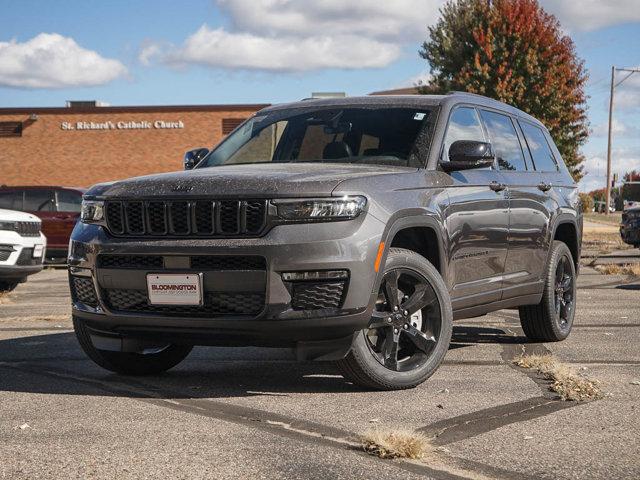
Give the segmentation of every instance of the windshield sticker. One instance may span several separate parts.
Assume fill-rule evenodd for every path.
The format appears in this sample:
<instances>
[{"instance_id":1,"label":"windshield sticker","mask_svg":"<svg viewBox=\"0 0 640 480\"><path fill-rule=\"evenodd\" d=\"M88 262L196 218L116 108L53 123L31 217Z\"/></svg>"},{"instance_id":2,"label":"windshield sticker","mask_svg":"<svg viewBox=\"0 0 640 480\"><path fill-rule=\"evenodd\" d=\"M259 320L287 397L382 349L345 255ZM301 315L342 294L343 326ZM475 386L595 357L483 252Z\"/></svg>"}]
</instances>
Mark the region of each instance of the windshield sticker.
<instances>
[{"instance_id":1,"label":"windshield sticker","mask_svg":"<svg viewBox=\"0 0 640 480\"><path fill-rule=\"evenodd\" d=\"M413 118L415 120L419 120L417 121L423 120L426 115L426 113L418 112L417 114L416 112Z\"/></svg>"}]
</instances>

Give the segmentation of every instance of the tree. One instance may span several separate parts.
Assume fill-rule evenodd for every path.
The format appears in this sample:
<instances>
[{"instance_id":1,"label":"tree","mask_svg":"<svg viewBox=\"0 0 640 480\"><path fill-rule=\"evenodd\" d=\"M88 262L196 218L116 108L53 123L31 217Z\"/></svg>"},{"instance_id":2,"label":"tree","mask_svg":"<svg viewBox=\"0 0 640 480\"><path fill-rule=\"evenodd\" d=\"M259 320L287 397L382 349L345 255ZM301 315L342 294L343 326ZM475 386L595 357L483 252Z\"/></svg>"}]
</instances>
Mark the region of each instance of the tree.
<instances>
[{"instance_id":1,"label":"tree","mask_svg":"<svg viewBox=\"0 0 640 480\"><path fill-rule=\"evenodd\" d=\"M590 194L586 193L579 193L579 197L582 205L582 208L584 212L590 212L594 210L595 203L593 198Z\"/></svg>"},{"instance_id":2,"label":"tree","mask_svg":"<svg viewBox=\"0 0 640 480\"><path fill-rule=\"evenodd\" d=\"M451 0L441 8L441 17L435 26L429 27L429 37L423 44L419 54L430 63L432 77L429 83L421 86L421 93L445 93L452 90L460 90L489 96L517 107L542 121L549 130L565 162L576 181L582 178L584 157L578 149L587 139L589 126L586 115L586 97L584 89L588 77L582 60L577 57L572 39L563 34L556 18L543 10L536 0Z\"/></svg>"}]
</instances>

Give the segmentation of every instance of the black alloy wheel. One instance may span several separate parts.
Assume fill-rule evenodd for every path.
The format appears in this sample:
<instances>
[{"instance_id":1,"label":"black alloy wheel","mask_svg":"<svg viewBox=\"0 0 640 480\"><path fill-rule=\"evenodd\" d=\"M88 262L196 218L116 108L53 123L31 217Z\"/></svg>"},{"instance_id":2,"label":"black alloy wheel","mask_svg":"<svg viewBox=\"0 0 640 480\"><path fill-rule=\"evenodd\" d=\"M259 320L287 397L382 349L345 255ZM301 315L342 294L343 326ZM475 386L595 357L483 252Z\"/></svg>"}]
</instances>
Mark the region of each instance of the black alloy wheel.
<instances>
[{"instance_id":1,"label":"black alloy wheel","mask_svg":"<svg viewBox=\"0 0 640 480\"><path fill-rule=\"evenodd\" d=\"M434 289L422 275L415 271L403 267L386 272L383 278L375 308L366 336L371 352L380 364L393 371L406 371L415 369L424 363L435 347L440 331L440 305Z\"/></svg>"}]
</instances>

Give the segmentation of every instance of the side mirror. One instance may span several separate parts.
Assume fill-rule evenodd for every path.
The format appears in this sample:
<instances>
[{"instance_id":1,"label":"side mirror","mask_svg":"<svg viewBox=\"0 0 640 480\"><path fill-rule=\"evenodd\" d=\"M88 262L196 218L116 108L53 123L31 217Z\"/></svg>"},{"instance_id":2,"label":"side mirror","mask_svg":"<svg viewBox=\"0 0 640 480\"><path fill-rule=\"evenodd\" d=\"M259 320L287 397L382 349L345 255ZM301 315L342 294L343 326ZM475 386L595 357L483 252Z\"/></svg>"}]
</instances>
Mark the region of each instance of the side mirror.
<instances>
[{"instance_id":1,"label":"side mirror","mask_svg":"<svg viewBox=\"0 0 640 480\"><path fill-rule=\"evenodd\" d=\"M210 151L206 148L200 148L188 151L184 154L184 169L187 170L193 169Z\"/></svg>"},{"instance_id":2,"label":"side mirror","mask_svg":"<svg viewBox=\"0 0 640 480\"><path fill-rule=\"evenodd\" d=\"M476 141L459 140L452 143L448 153L449 161L440 163L441 167L447 172L454 171L489 167L493 165L495 158L491 148L491 143Z\"/></svg>"}]
</instances>

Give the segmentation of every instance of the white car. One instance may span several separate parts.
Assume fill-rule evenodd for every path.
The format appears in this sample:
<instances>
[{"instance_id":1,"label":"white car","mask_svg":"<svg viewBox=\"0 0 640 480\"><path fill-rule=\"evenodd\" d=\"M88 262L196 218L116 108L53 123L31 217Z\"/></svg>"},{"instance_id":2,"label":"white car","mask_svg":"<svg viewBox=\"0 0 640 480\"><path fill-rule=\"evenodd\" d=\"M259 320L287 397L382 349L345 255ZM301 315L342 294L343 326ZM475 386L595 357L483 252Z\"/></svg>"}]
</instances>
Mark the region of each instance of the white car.
<instances>
[{"instance_id":1,"label":"white car","mask_svg":"<svg viewBox=\"0 0 640 480\"><path fill-rule=\"evenodd\" d=\"M9 291L14 289L18 283L26 281L28 275L36 273L42 270L46 246L46 238L41 231L41 220L36 216L22 212L0 209L0 291Z\"/></svg>"}]
</instances>

